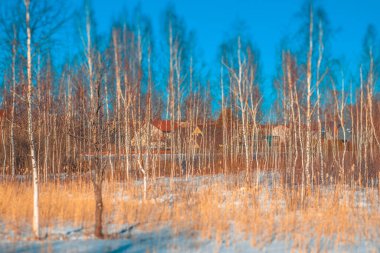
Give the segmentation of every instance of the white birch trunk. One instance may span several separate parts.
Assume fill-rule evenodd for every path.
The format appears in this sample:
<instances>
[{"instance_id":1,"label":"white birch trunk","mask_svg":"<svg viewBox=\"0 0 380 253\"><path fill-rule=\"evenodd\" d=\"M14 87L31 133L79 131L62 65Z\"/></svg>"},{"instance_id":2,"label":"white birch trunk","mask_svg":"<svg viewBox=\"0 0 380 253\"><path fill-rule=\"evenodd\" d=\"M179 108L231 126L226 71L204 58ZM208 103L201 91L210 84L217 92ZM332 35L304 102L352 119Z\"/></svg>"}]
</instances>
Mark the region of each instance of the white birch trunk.
<instances>
[{"instance_id":1,"label":"white birch trunk","mask_svg":"<svg viewBox=\"0 0 380 253\"><path fill-rule=\"evenodd\" d=\"M16 39L17 34L15 25L13 25L13 31L12 52L12 90L13 88L12 96L12 100L11 121L10 137L11 147L11 174L13 179L15 175L15 153L14 134L14 130L15 110L15 106L16 86L16 70L15 70L17 47L16 49L17 42Z\"/></svg>"},{"instance_id":2,"label":"white birch trunk","mask_svg":"<svg viewBox=\"0 0 380 253\"><path fill-rule=\"evenodd\" d=\"M28 90L27 94L28 108L28 129L30 152L33 175L33 230L35 237L39 238L40 234L39 229L39 205L38 203L39 199L38 178L37 163L36 165L35 151L33 134L32 115L32 70L31 47L31 39L30 16L29 8L30 4L30 0L24 0L25 7L26 11L27 49L27 78Z\"/></svg>"},{"instance_id":3,"label":"white birch trunk","mask_svg":"<svg viewBox=\"0 0 380 253\"><path fill-rule=\"evenodd\" d=\"M310 6L310 13L309 36L309 50L307 60L307 103L306 122L307 126L306 147L306 161L305 168L306 184L308 188L310 186L310 182L311 156L311 120L312 116L311 109L311 97L312 93L311 89L312 75L312 63L313 41L313 13L312 6Z\"/></svg>"}]
</instances>

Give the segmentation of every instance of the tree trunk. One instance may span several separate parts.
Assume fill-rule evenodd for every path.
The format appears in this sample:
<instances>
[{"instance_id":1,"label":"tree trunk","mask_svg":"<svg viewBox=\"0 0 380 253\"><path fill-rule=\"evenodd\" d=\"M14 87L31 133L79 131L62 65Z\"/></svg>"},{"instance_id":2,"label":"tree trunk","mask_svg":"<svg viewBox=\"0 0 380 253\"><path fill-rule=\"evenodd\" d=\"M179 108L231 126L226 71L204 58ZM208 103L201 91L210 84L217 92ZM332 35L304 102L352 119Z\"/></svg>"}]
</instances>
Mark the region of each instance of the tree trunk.
<instances>
[{"instance_id":1,"label":"tree trunk","mask_svg":"<svg viewBox=\"0 0 380 253\"><path fill-rule=\"evenodd\" d=\"M100 180L95 179L94 181L93 179L93 183L95 198L95 231L94 233L96 237L100 239L104 238L102 222L103 212L102 190L102 180L98 181Z\"/></svg>"},{"instance_id":2,"label":"tree trunk","mask_svg":"<svg viewBox=\"0 0 380 253\"><path fill-rule=\"evenodd\" d=\"M32 112L32 70L31 47L31 39L30 16L29 8L30 4L30 0L26 0L24 1L26 12L26 19L27 41L27 78L28 90L27 95L28 109L28 127L29 143L31 160L33 175L33 230L35 237L39 238L40 235L39 230L39 207L38 202L39 198L38 193L39 189L38 188L38 174L36 161L35 154L34 140L33 135Z\"/></svg>"},{"instance_id":3,"label":"tree trunk","mask_svg":"<svg viewBox=\"0 0 380 253\"><path fill-rule=\"evenodd\" d=\"M13 25L13 31L12 52L12 90L13 88L12 96L12 100L11 121L10 137L11 147L11 170L12 178L14 178L15 174L15 150L14 137L14 133L15 105L16 85L16 71L15 67L16 61L16 56L17 50L16 45L16 38L17 34L15 25Z\"/></svg>"},{"instance_id":4,"label":"tree trunk","mask_svg":"<svg viewBox=\"0 0 380 253\"><path fill-rule=\"evenodd\" d=\"M307 103L306 122L307 126L306 147L306 161L305 168L306 184L308 188L310 185L310 179L311 159L311 154L312 156L311 147L311 121L312 117L311 106L311 97L312 93L311 89L312 73L312 63L313 41L313 13L312 6L310 6L310 14L309 37L309 50L307 60Z\"/></svg>"}]
</instances>

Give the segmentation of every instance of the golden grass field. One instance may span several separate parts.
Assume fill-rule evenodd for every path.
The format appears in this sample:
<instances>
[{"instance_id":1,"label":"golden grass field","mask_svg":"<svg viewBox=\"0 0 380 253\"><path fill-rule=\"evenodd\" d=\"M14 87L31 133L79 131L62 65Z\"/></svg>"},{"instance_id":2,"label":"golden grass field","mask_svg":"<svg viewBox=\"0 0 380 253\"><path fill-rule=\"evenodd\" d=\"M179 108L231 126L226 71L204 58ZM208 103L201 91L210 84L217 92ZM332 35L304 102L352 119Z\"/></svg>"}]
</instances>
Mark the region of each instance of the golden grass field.
<instances>
[{"instance_id":1,"label":"golden grass field","mask_svg":"<svg viewBox=\"0 0 380 253\"><path fill-rule=\"evenodd\" d=\"M119 183L105 180L103 190L104 214L104 232L110 234L126 226L134 225L139 229L146 231L153 231L167 225L176 233L187 231L195 232L205 239L212 239L230 245L234 244L237 234L250 241L252 246L259 249L277 240L289 242L294 249L324 251L328 245L350 245L363 240L380 242L380 217L379 188L352 188L342 185L316 187L301 199L301 190L288 188L279 182L263 183L258 187L245 183L240 183L231 176L229 180L208 180L207 177L200 179L149 182L147 199L143 201L141 184L135 181ZM40 185L40 215L41 227L47 231L47 239L56 238L54 231L61 227L72 226L83 228L82 236L91 238L93 231L95 201L91 182L75 180L67 182L45 183ZM0 185L0 220L4 226L2 237L8 240L28 240L33 238L31 233L25 239L25 233L32 222L32 184L28 183L7 182ZM10 231L15 235L10 237Z\"/></svg>"}]
</instances>

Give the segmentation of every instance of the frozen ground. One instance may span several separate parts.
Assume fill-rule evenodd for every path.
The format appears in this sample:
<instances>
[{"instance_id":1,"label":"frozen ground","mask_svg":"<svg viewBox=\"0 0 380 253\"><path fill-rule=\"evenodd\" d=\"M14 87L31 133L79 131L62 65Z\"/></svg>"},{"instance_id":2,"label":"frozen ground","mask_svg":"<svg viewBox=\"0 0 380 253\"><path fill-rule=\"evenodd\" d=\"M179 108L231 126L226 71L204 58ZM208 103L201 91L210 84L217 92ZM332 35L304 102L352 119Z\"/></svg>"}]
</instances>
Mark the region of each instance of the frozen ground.
<instances>
[{"instance_id":1,"label":"frozen ground","mask_svg":"<svg viewBox=\"0 0 380 253\"><path fill-rule=\"evenodd\" d=\"M97 252L190 252L277 252L286 250L290 250L290 245L284 242L279 242L275 241L264 248L253 248L248 240L240 238L234 238L229 242L223 241L219 242L213 239L203 239L193 232L183 232L175 233L169 228L165 228L152 232L148 232L136 231L125 236L121 235L119 239L104 240L100 240L92 238L85 238L81 235L75 235L79 229L68 228L66 232L62 230L53 235L59 237L63 232L66 236L65 240L59 240L23 241L12 242L10 241L0 241L0 252Z\"/></svg>"},{"instance_id":2,"label":"frozen ground","mask_svg":"<svg viewBox=\"0 0 380 253\"><path fill-rule=\"evenodd\" d=\"M158 231L146 233L140 232L134 233L125 239L107 240L99 240L91 238L87 239L79 238L73 238L66 240L23 241L19 242L0 241L0 252L58 252L70 252L74 253L85 252L111 252L115 253L120 252L218 252L292 252L292 241L278 240L274 239L271 243L267 244L263 247L252 246L249 240L236 236L228 241L219 242L214 239L202 239L194 233L183 233L173 234L171 230L167 228ZM348 246L337 246L333 243L328 241L322 241L323 247L316 251L331 252L380 252L380 242L370 242L362 241L356 244ZM307 252L311 250L309 247L315 246L312 241L311 244L299 250ZM316 250L315 247L312 251Z\"/></svg>"}]
</instances>

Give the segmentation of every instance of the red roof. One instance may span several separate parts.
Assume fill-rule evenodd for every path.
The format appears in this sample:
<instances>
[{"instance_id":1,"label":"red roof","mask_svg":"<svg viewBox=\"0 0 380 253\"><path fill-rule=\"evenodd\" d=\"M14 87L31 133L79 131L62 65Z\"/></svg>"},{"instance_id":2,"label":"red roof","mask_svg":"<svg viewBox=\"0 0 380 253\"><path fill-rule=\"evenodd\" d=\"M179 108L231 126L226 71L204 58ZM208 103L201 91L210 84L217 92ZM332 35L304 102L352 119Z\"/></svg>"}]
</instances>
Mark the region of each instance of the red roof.
<instances>
[{"instance_id":1,"label":"red roof","mask_svg":"<svg viewBox=\"0 0 380 253\"><path fill-rule=\"evenodd\" d=\"M152 122L152 126L153 125L163 132L171 132L179 127L179 124L175 122L174 123L174 129L172 129L172 121L168 120L155 120Z\"/></svg>"}]
</instances>

